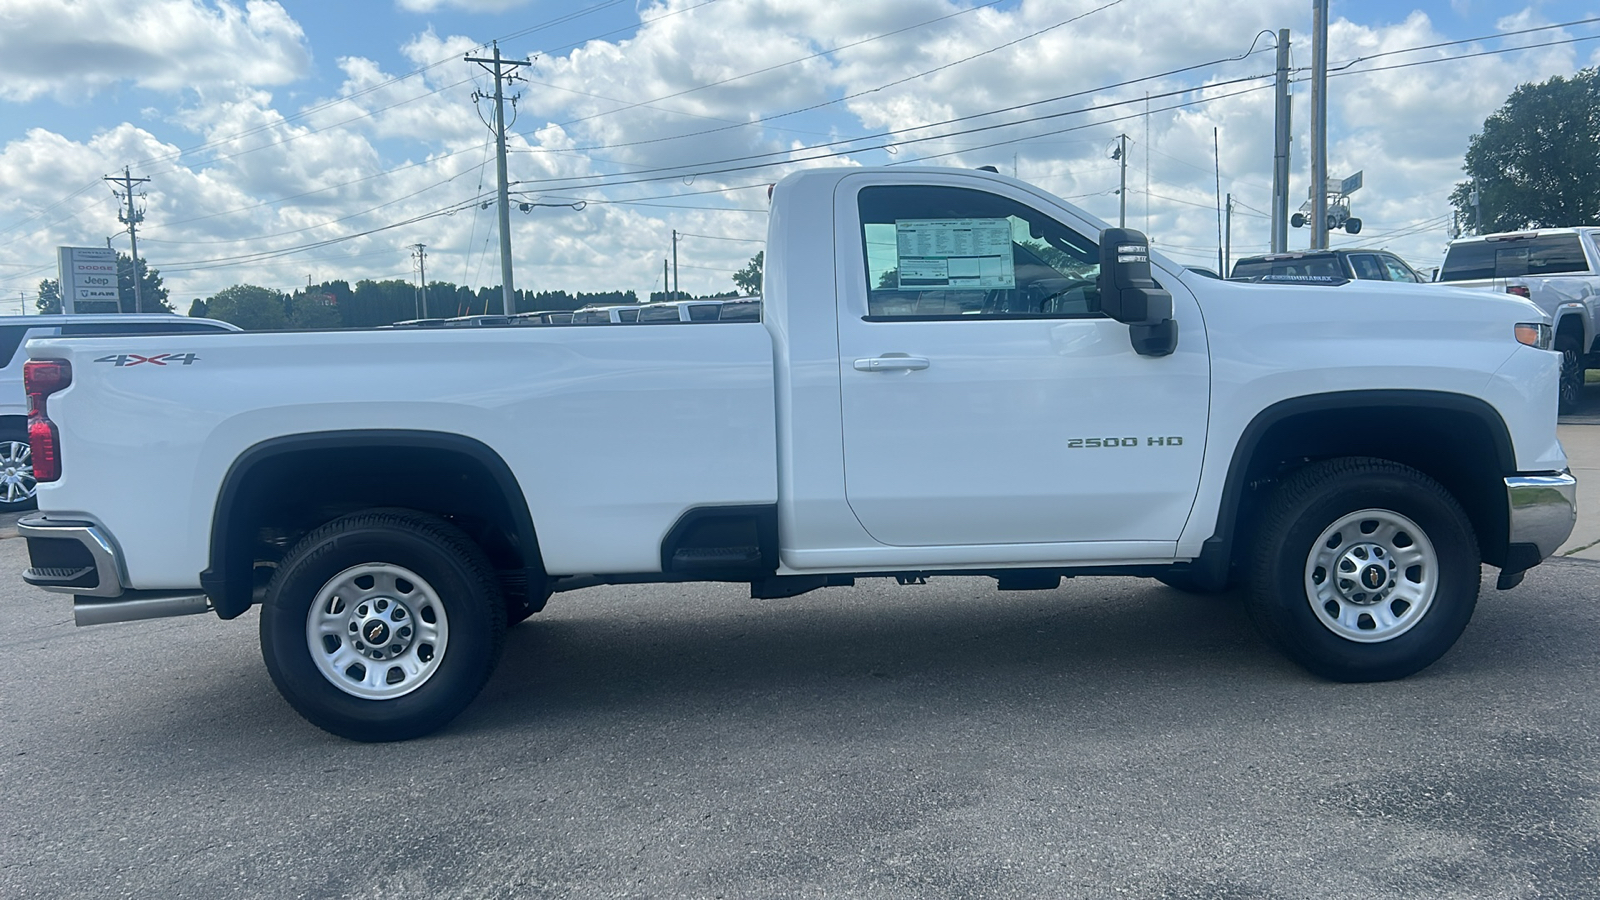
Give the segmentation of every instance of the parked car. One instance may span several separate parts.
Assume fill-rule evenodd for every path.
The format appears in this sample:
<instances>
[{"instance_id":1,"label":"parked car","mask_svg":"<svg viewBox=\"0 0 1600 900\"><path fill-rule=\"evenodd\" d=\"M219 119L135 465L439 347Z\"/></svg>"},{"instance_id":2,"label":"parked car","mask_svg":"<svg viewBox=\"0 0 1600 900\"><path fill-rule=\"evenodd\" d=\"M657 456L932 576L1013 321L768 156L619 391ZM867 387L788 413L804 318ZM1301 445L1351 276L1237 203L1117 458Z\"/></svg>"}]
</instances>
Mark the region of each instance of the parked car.
<instances>
[{"instance_id":1,"label":"parked car","mask_svg":"<svg viewBox=\"0 0 1600 900\"><path fill-rule=\"evenodd\" d=\"M620 324L637 323L640 306L634 305L613 305L598 307L587 307L574 311L570 324Z\"/></svg>"},{"instance_id":2,"label":"parked car","mask_svg":"<svg viewBox=\"0 0 1600 900\"><path fill-rule=\"evenodd\" d=\"M1318 251L1306 251L1245 257L1235 263L1230 277L1236 279L1250 279L1294 277L1328 277L1361 280L1424 283L1429 280L1395 254L1380 250L1335 249Z\"/></svg>"},{"instance_id":3,"label":"parked car","mask_svg":"<svg viewBox=\"0 0 1600 900\"><path fill-rule=\"evenodd\" d=\"M720 298L705 300L688 300L649 304L640 307L637 322L642 323L679 322L705 322L718 321L720 308L723 302Z\"/></svg>"},{"instance_id":4,"label":"parked car","mask_svg":"<svg viewBox=\"0 0 1600 900\"><path fill-rule=\"evenodd\" d=\"M0 316L0 359L4 359L4 368L0 370L0 513L34 508L36 490L28 432L28 404L23 382L24 344L27 339L42 337L122 334L127 335L187 334L238 331L238 327L222 321L165 314L77 314L73 315L42 315ZM153 356L121 361L118 365L140 364L167 365L172 354L158 353Z\"/></svg>"},{"instance_id":5,"label":"parked car","mask_svg":"<svg viewBox=\"0 0 1600 900\"><path fill-rule=\"evenodd\" d=\"M726 322L762 322L762 299L758 296L724 300L719 308L719 321Z\"/></svg>"},{"instance_id":6,"label":"parked car","mask_svg":"<svg viewBox=\"0 0 1600 900\"><path fill-rule=\"evenodd\" d=\"M1558 228L1467 237L1451 241L1437 280L1452 286L1500 291L1529 299L1551 317L1554 333L1554 348L1564 356L1559 391L1561 411L1570 412L1580 399L1587 369L1600 367L1600 346L1596 346L1600 323L1600 227Z\"/></svg>"},{"instance_id":7,"label":"parked car","mask_svg":"<svg viewBox=\"0 0 1600 900\"><path fill-rule=\"evenodd\" d=\"M512 324L511 317L499 314L479 314L445 319L443 323L445 327L476 327L499 326Z\"/></svg>"},{"instance_id":8,"label":"parked car","mask_svg":"<svg viewBox=\"0 0 1600 900\"><path fill-rule=\"evenodd\" d=\"M573 316L573 311L538 311L540 312L519 313L511 317L513 324L526 325L539 325L568 324L572 322Z\"/></svg>"}]
</instances>

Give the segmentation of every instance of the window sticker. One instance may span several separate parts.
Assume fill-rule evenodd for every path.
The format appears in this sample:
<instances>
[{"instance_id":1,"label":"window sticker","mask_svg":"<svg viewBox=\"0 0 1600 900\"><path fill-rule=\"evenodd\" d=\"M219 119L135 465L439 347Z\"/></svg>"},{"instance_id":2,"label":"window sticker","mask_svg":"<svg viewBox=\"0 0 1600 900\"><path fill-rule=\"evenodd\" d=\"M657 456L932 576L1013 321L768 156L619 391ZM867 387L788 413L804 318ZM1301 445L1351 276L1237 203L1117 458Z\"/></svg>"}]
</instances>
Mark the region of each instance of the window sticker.
<instances>
[{"instance_id":1,"label":"window sticker","mask_svg":"<svg viewBox=\"0 0 1600 900\"><path fill-rule=\"evenodd\" d=\"M1016 287L1010 222L1004 218L980 219L914 219L896 220L898 290L923 290L931 288L1007 289Z\"/></svg>"}]
</instances>

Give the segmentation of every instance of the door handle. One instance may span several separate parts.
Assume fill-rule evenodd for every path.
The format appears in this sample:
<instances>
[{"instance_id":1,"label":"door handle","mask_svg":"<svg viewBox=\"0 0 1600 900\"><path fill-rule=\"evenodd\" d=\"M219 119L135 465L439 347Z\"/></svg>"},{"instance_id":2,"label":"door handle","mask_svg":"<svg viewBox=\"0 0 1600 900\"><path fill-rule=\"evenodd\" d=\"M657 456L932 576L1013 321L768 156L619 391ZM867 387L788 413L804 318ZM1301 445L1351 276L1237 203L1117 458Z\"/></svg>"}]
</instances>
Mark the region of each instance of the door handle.
<instances>
[{"instance_id":1,"label":"door handle","mask_svg":"<svg viewBox=\"0 0 1600 900\"><path fill-rule=\"evenodd\" d=\"M925 358L900 355L886 355L878 357L858 359L854 361L854 368L859 371L868 372L911 371L927 369L930 365L929 360Z\"/></svg>"}]
</instances>

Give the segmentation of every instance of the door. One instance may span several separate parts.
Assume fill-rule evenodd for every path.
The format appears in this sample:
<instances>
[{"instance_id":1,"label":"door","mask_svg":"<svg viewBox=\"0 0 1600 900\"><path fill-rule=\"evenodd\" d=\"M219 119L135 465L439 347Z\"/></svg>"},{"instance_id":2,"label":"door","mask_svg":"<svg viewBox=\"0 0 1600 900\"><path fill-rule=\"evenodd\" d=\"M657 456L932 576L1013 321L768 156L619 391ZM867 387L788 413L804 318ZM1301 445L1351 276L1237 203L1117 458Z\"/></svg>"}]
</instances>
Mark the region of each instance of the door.
<instances>
[{"instance_id":1,"label":"door","mask_svg":"<svg viewBox=\"0 0 1600 900\"><path fill-rule=\"evenodd\" d=\"M1140 357L1132 348L1127 327L1098 312L1098 252L1087 225L1037 197L996 184L993 192L926 184L852 186L842 182L838 219L859 235L859 246L840 241L839 339L846 496L861 525L877 542L899 546L1177 540L1194 501L1204 445L1209 397L1209 366L1204 329L1192 297L1169 276L1180 326L1178 350L1165 358Z\"/></svg>"}]
</instances>

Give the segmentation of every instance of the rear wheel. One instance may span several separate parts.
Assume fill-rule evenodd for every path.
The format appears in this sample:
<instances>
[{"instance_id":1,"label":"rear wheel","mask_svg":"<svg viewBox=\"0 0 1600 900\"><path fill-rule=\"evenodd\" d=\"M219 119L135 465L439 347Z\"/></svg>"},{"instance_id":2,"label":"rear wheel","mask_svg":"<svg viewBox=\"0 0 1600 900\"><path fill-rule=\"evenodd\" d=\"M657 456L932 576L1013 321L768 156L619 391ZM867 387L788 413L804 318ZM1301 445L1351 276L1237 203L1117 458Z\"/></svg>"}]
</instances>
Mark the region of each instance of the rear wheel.
<instances>
[{"instance_id":1,"label":"rear wheel","mask_svg":"<svg viewBox=\"0 0 1600 900\"><path fill-rule=\"evenodd\" d=\"M7 425L0 428L0 512L11 512L31 509L36 506L36 484L31 457L31 450L25 427L18 425Z\"/></svg>"},{"instance_id":2,"label":"rear wheel","mask_svg":"<svg viewBox=\"0 0 1600 900\"><path fill-rule=\"evenodd\" d=\"M343 517L308 534L285 557L268 587L260 618L262 653L271 677L285 699L306 719L331 733L357 741L394 741L420 736L440 728L462 711L480 691L497 661L503 639L506 615L496 579L481 551L462 531L439 519L412 513L376 512Z\"/></svg>"},{"instance_id":3,"label":"rear wheel","mask_svg":"<svg viewBox=\"0 0 1600 900\"><path fill-rule=\"evenodd\" d=\"M1403 677L1429 666L1451 648L1470 620L1479 591L1480 563L1476 541L1465 511L1441 485L1419 471L1390 461L1348 457L1313 464L1289 477L1275 492L1261 531L1248 602L1261 628L1295 661L1315 674L1342 682L1378 681Z\"/></svg>"},{"instance_id":4,"label":"rear wheel","mask_svg":"<svg viewBox=\"0 0 1600 900\"><path fill-rule=\"evenodd\" d=\"M1561 354L1561 368L1559 386L1559 412L1570 413L1576 409L1581 398L1584 384L1584 372L1580 345L1578 340L1569 334L1556 339L1554 349Z\"/></svg>"}]
</instances>

